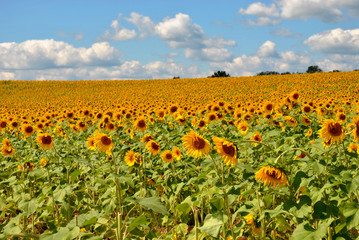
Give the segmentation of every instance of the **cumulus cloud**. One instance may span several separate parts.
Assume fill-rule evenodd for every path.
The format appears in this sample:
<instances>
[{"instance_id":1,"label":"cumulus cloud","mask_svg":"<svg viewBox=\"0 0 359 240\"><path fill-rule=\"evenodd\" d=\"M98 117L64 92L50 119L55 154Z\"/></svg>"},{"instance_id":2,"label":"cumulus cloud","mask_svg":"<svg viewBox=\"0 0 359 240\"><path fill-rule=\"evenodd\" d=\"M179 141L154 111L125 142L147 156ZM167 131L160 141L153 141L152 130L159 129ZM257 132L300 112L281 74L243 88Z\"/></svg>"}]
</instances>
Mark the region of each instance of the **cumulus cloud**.
<instances>
[{"instance_id":1,"label":"cumulus cloud","mask_svg":"<svg viewBox=\"0 0 359 240\"><path fill-rule=\"evenodd\" d=\"M15 78L15 74L12 72L0 71L0 80L14 80Z\"/></svg>"},{"instance_id":2,"label":"cumulus cloud","mask_svg":"<svg viewBox=\"0 0 359 240\"><path fill-rule=\"evenodd\" d=\"M107 42L94 43L90 48L77 48L63 41L56 41L52 39L46 39L44 40L28 40L20 43L10 42L0 43L0 69L20 69L51 68L73 66L109 66L119 64L118 56L122 53Z\"/></svg>"},{"instance_id":3,"label":"cumulus cloud","mask_svg":"<svg viewBox=\"0 0 359 240\"><path fill-rule=\"evenodd\" d=\"M143 38L147 37L148 33L153 34L155 34L155 25L152 21L148 16L144 16L138 13L134 12L132 12L129 18L124 18L127 22L131 23L137 27L139 29L140 33L139 37L142 38Z\"/></svg>"},{"instance_id":4,"label":"cumulus cloud","mask_svg":"<svg viewBox=\"0 0 359 240\"><path fill-rule=\"evenodd\" d=\"M133 39L133 38L137 37L137 34L135 30L128 29L124 27L122 27L118 21L119 20L113 20L110 27L111 27L111 30L106 30L100 38L100 39L104 39L120 41Z\"/></svg>"},{"instance_id":5,"label":"cumulus cloud","mask_svg":"<svg viewBox=\"0 0 359 240\"><path fill-rule=\"evenodd\" d=\"M245 9L241 8L238 12L243 15L257 16L257 20L247 20L248 25L252 25L261 26L279 24L281 19L299 19L306 20L310 18L315 18L326 23L336 23L343 20L343 11L350 11L354 17L359 17L359 1L355 0L343 0L339 1L335 0L280 0L274 1L268 6L261 2L256 2L251 4Z\"/></svg>"},{"instance_id":6,"label":"cumulus cloud","mask_svg":"<svg viewBox=\"0 0 359 240\"><path fill-rule=\"evenodd\" d=\"M302 35L299 33L294 33L290 30L285 28L278 28L274 30L270 33L278 36L294 38L300 38Z\"/></svg>"},{"instance_id":7,"label":"cumulus cloud","mask_svg":"<svg viewBox=\"0 0 359 240\"><path fill-rule=\"evenodd\" d=\"M257 55L261 57L277 57L278 53L277 55L276 48L276 44L274 42L270 41L266 41L265 43L258 48Z\"/></svg>"},{"instance_id":8,"label":"cumulus cloud","mask_svg":"<svg viewBox=\"0 0 359 240\"><path fill-rule=\"evenodd\" d=\"M238 12L244 15L252 15L264 17L277 17L279 16L279 12L277 6L274 4L270 4L272 5L268 6L261 2L255 2L248 6L248 8L246 9L241 8Z\"/></svg>"},{"instance_id":9,"label":"cumulus cloud","mask_svg":"<svg viewBox=\"0 0 359 240\"><path fill-rule=\"evenodd\" d=\"M350 30L344 30L340 28L322 32L311 36L306 40L305 39L304 44L308 45L312 50L320 51L326 53L349 54L359 54L359 28Z\"/></svg>"},{"instance_id":10,"label":"cumulus cloud","mask_svg":"<svg viewBox=\"0 0 359 240\"><path fill-rule=\"evenodd\" d=\"M170 47L177 50L182 49L186 58L203 61L214 61L231 60L233 57L227 47L236 46L236 42L233 40L226 40L218 36L213 36L211 37L206 34L200 25L194 23L189 15L180 12L173 17L167 17L155 24L148 16L144 16L133 11L129 17L123 17L120 13L118 18L122 19L135 26L138 30L140 34L138 34L133 28L132 30L121 27L118 20L114 20L111 25L112 33L107 29L100 39L122 40L126 40L138 37L140 38L144 38L150 35L153 36L157 36Z\"/></svg>"}]
</instances>

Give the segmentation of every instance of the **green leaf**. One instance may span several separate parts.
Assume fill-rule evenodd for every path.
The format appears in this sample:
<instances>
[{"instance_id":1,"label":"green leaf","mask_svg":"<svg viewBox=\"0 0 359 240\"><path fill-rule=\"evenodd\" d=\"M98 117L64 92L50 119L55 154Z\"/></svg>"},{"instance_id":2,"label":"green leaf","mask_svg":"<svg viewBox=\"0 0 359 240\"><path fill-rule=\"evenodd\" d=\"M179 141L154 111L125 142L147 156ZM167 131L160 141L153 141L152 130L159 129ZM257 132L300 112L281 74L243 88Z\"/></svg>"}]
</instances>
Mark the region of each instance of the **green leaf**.
<instances>
[{"instance_id":1,"label":"green leaf","mask_svg":"<svg viewBox=\"0 0 359 240\"><path fill-rule=\"evenodd\" d=\"M130 225L129 225L127 230L129 231L127 232L130 232L136 228L141 225L147 224L147 219L145 215L142 215L138 217L132 221Z\"/></svg>"},{"instance_id":2,"label":"green leaf","mask_svg":"<svg viewBox=\"0 0 359 240\"><path fill-rule=\"evenodd\" d=\"M147 198L137 198L139 204L144 207L144 208L149 209L162 214L167 215L169 214L164 204L161 202L159 197L151 197Z\"/></svg>"},{"instance_id":3,"label":"green leaf","mask_svg":"<svg viewBox=\"0 0 359 240\"><path fill-rule=\"evenodd\" d=\"M31 199L30 201L24 200L19 203L19 207L26 215L26 217L28 217L32 215L36 210L38 206L37 201L36 199Z\"/></svg>"},{"instance_id":4,"label":"green leaf","mask_svg":"<svg viewBox=\"0 0 359 240\"><path fill-rule=\"evenodd\" d=\"M322 239L328 232L328 228L330 224L335 220L331 218L327 220L320 222L317 230L313 229L308 223L309 222L304 222L298 225L297 227L294 231L292 236L289 240L315 240Z\"/></svg>"},{"instance_id":5,"label":"green leaf","mask_svg":"<svg viewBox=\"0 0 359 240\"><path fill-rule=\"evenodd\" d=\"M217 238L219 235L221 227L223 223L223 217L222 213L217 213L215 214L208 214L205 219L202 227L199 227L200 230L215 238Z\"/></svg>"}]
</instances>

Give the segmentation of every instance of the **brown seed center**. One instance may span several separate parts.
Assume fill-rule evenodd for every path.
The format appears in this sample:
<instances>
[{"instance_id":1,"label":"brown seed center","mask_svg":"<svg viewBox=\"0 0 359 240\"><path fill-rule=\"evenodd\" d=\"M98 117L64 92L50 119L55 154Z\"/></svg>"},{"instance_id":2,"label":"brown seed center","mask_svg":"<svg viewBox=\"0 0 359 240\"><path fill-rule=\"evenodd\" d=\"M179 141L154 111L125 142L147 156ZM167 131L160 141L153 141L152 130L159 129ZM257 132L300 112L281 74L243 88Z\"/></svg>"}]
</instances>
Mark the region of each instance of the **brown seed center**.
<instances>
[{"instance_id":1,"label":"brown seed center","mask_svg":"<svg viewBox=\"0 0 359 240\"><path fill-rule=\"evenodd\" d=\"M112 142L112 141L109 137L105 136L102 136L101 139L102 144L107 145L107 146L111 144Z\"/></svg>"},{"instance_id":2,"label":"brown seed center","mask_svg":"<svg viewBox=\"0 0 359 240\"><path fill-rule=\"evenodd\" d=\"M223 145L222 147L224 152L231 157L233 157L235 154L235 148L232 144L231 146Z\"/></svg>"},{"instance_id":3,"label":"brown seed center","mask_svg":"<svg viewBox=\"0 0 359 240\"><path fill-rule=\"evenodd\" d=\"M46 137L42 137L42 143L46 145L48 145L52 143L52 140L51 136L44 136Z\"/></svg>"},{"instance_id":4,"label":"brown seed center","mask_svg":"<svg viewBox=\"0 0 359 240\"><path fill-rule=\"evenodd\" d=\"M329 131L332 136L340 136L342 133L342 128L340 124L338 123L333 124L335 125L331 124L329 126Z\"/></svg>"},{"instance_id":5,"label":"brown seed center","mask_svg":"<svg viewBox=\"0 0 359 240\"><path fill-rule=\"evenodd\" d=\"M200 138L196 138L193 143L194 148L195 148L199 150L203 149L205 147L205 143L204 139Z\"/></svg>"}]
</instances>

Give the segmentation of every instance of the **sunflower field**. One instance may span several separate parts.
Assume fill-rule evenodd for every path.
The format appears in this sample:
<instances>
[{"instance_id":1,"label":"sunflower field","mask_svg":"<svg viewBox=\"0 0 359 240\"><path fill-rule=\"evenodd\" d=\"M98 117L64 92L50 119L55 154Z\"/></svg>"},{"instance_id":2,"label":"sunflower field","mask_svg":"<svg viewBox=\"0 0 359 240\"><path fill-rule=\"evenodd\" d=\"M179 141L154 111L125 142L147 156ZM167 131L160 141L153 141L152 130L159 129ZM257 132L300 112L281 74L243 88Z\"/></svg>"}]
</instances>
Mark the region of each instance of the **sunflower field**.
<instances>
[{"instance_id":1,"label":"sunflower field","mask_svg":"<svg viewBox=\"0 0 359 240\"><path fill-rule=\"evenodd\" d=\"M230 240L261 239L326 240L359 239L359 71L345 72L265 76L189 79L114 81L0 81L0 239L194 239L217 239Z\"/></svg>"}]
</instances>

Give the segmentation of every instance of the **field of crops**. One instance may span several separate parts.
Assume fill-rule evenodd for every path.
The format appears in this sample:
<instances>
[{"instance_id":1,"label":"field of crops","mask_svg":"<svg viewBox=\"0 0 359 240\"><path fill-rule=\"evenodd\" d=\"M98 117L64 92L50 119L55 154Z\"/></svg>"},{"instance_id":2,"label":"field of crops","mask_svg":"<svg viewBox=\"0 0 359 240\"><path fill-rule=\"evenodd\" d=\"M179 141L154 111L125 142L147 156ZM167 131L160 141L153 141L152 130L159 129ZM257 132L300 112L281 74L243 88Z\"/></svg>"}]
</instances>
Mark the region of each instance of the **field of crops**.
<instances>
[{"instance_id":1,"label":"field of crops","mask_svg":"<svg viewBox=\"0 0 359 240\"><path fill-rule=\"evenodd\" d=\"M291 239L295 240L342 239L359 239L359 102L359 71L345 72L252 77L122 81L0 81L0 239L242 239Z\"/></svg>"}]
</instances>

